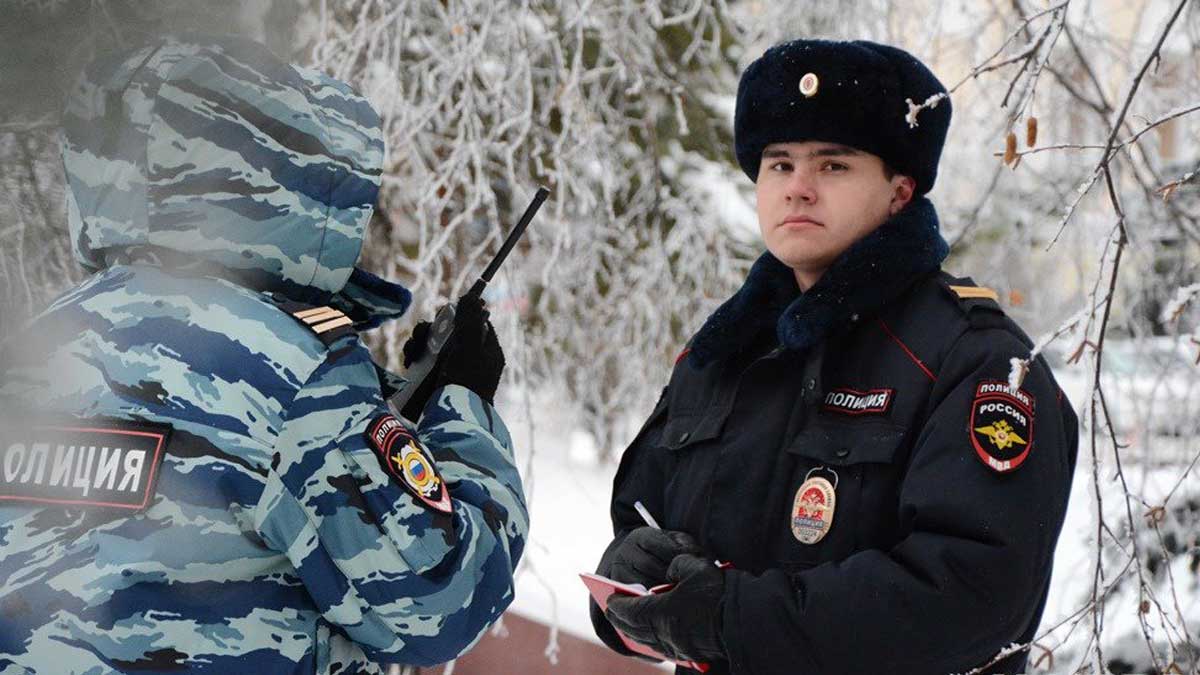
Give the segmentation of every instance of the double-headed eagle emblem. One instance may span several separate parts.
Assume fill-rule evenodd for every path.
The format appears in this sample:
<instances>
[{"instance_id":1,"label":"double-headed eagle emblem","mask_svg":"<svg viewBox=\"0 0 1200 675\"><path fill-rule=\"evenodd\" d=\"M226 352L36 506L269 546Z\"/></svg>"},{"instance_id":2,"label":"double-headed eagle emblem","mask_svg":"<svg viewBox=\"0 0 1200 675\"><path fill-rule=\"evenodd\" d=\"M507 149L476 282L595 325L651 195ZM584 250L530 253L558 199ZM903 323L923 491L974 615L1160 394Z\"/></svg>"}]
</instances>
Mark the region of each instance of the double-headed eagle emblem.
<instances>
[{"instance_id":1,"label":"double-headed eagle emblem","mask_svg":"<svg viewBox=\"0 0 1200 675\"><path fill-rule=\"evenodd\" d=\"M1015 444L1026 445L1027 441L1023 439L1017 434L1006 420L1001 420L989 425L975 428L975 431L986 435L996 448L1002 450L1010 447Z\"/></svg>"}]
</instances>

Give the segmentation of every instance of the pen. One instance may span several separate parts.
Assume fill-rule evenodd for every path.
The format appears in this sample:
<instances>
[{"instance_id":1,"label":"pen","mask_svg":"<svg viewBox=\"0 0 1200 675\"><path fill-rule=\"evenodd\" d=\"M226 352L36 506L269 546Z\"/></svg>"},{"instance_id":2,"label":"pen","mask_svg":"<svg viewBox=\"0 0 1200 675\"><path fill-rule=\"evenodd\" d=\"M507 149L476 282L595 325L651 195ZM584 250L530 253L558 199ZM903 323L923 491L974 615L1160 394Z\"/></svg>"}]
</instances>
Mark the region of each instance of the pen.
<instances>
[{"instance_id":1,"label":"pen","mask_svg":"<svg viewBox=\"0 0 1200 675\"><path fill-rule=\"evenodd\" d=\"M655 529L662 529L640 500L634 502L634 507L643 519L647 525ZM668 590L675 584L661 584L650 589L651 592L659 592ZM732 563L714 560L714 565L722 569L728 569L732 567Z\"/></svg>"},{"instance_id":2,"label":"pen","mask_svg":"<svg viewBox=\"0 0 1200 675\"><path fill-rule=\"evenodd\" d=\"M640 500L634 502L634 507L647 525L655 529L662 529Z\"/></svg>"}]
</instances>

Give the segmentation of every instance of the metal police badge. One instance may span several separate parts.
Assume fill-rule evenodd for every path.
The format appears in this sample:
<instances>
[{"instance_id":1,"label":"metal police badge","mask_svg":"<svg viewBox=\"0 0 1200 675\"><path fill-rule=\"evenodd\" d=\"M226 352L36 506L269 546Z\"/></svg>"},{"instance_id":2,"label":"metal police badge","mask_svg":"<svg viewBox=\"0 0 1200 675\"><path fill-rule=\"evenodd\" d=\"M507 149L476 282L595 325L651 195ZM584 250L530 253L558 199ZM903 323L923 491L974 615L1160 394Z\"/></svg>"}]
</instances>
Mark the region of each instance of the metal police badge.
<instances>
[{"instance_id":1,"label":"metal police badge","mask_svg":"<svg viewBox=\"0 0 1200 675\"><path fill-rule=\"evenodd\" d=\"M822 540L831 528L836 506L836 490L837 474L827 469L834 477L834 484L822 477L811 475L821 468L816 468L809 471L804 482L797 491L792 505L790 522L793 536L803 544L815 544Z\"/></svg>"},{"instance_id":2,"label":"metal police badge","mask_svg":"<svg viewBox=\"0 0 1200 675\"><path fill-rule=\"evenodd\" d=\"M435 510L445 513L452 512L451 498L443 480L439 475L432 459L420 443L399 419L389 413L375 419L370 425L366 433L368 441L389 473L422 503Z\"/></svg>"},{"instance_id":3,"label":"metal police badge","mask_svg":"<svg viewBox=\"0 0 1200 675\"><path fill-rule=\"evenodd\" d=\"M975 398L972 404L969 427L972 443L978 457L987 466L998 473L1007 473L1015 470L1026 460L1033 446L1034 398L1022 389L1011 389L1005 381L987 380L978 383Z\"/></svg>"}]
</instances>

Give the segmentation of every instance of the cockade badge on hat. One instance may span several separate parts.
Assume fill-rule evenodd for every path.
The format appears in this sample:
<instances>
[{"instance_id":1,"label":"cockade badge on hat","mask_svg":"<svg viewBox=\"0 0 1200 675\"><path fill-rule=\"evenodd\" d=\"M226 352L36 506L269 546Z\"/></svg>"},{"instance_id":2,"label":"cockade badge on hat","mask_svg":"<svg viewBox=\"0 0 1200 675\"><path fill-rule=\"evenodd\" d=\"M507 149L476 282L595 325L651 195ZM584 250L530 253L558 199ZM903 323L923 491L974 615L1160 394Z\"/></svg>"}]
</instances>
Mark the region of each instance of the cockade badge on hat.
<instances>
[{"instance_id":1,"label":"cockade badge on hat","mask_svg":"<svg viewBox=\"0 0 1200 675\"><path fill-rule=\"evenodd\" d=\"M799 90L806 98L810 98L818 93L820 82L818 77L815 73L809 72L802 77L799 83Z\"/></svg>"}]
</instances>

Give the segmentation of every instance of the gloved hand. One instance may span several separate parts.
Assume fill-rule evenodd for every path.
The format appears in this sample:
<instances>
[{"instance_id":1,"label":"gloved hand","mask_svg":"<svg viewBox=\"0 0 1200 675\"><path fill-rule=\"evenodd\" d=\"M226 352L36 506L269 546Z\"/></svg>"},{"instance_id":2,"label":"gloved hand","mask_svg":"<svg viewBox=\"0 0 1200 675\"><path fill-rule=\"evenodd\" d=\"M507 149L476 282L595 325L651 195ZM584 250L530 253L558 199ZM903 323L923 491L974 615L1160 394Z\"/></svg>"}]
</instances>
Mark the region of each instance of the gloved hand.
<instances>
[{"instance_id":1,"label":"gloved hand","mask_svg":"<svg viewBox=\"0 0 1200 675\"><path fill-rule=\"evenodd\" d=\"M640 583L648 588L666 582L669 565L676 556L686 553L700 554L702 549L692 536L683 532L663 530L649 527L641 527L630 532L623 538L614 540L602 556L597 573L623 583ZM591 619L597 635L609 648L621 654L646 658L629 650L615 633L611 624L593 599L590 604Z\"/></svg>"},{"instance_id":2,"label":"gloved hand","mask_svg":"<svg viewBox=\"0 0 1200 675\"><path fill-rule=\"evenodd\" d=\"M432 324L430 321L421 321L414 328L409 338L405 343L402 349L403 357L403 365L407 368L420 359L425 352L427 345Z\"/></svg>"},{"instance_id":3,"label":"gloved hand","mask_svg":"<svg viewBox=\"0 0 1200 675\"><path fill-rule=\"evenodd\" d=\"M676 583L675 587L665 592L644 596L626 596L614 594L610 597L605 615L615 628L637 642L648 646L672 659L706 662L727 660L726 650L720 636L725 572L710 560L685 553L673 559L667 571L667 581Z\"/></svg>"},{"instance_id":4,"label":"gloved hand","mask_svg":"<svg viewBox=\"0 0 1200 675\"><path fill-rule=\"evenodd\" d=\"M602 557L599 573L621 583L642 584L648 588L666 582L668 566L676 556L687 553L699 555L703 552L699 544L691 535L684 532L665 530L644 526L631 531L627 536L610 547Z\"/></svg>"},{"instance_id":5,"label":"gloved hand","mask_svg":"<svg viewBox=\"0 0 1200 675\"><path fill-rule=\"evenodd\" d=\"M432 371L400 412L408 419L417 421L434 389L451 384L457 384L470 389L489 403L493 402L505 363L504 356L482 300L465 294L457 302L455 316L455 330L440 353ZM403 348L405 367L409 367L425 353L430 329L430 322L420 322Z\"/></svg>"},{"instance_id":6,"label":"gloved hand","mask_svg":"<svg viewBox=\"0 0 1200 675\"><path fill-rule=\"evenodd\" d=\"M403 416L415 422L421 418L421 412L425 410L425 406L433 394L433 388L438 386L438 369L445 356L445 347L442 347L442 353L438 354L438 362L433 365L433 369L408 400L400 412ZM404 343L404 368L409 368L421 358L430 339L430 330L433 324L425 320L413 326L413 334L408 336L408 341Z\"/></svg>"},{"instance_id":7,"label":"gloved hand","mask_svg":"<svg viewBox=\"0 0 1200 675\"><path fill-rule=\"evenodd\" d=\"M401 410L401 414L406 418L414 422L418 421L437 383L438 369L444 357L445 347L440 355L433 369L412 395ZM425 353L432 324L428 321L422 321L415 326L412 333L403 347L404 367L409 368Z\"/></svg>"},{"instance_id":8,"label":"gloved hand","mask_svg":"<svg viewBox=\"0 0 1200 675\"><path fill-rule=\"evenodd\" d=\"M482 300L465 294L456 304L455 331L439 357L440 363L437 370L437 387L453 384L461 385L473 391L490 404L494 399L505 364L505 360L493 326L488 319L489 315Z\"/></svg>"}]
</instances>

